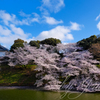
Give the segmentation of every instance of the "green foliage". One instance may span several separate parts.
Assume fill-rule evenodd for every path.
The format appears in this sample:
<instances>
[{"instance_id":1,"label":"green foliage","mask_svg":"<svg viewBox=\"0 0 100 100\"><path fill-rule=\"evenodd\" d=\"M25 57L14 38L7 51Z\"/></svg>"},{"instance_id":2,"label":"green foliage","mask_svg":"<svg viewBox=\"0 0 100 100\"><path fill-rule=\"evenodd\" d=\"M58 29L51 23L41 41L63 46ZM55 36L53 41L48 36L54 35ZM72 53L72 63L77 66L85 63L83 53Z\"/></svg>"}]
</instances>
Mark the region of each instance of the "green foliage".
<instances>
[{"instance_id":1,"label":"green foliage","mask_svg":"<svg viewBox=\"0 0 100 100\"><path fill-rule=\"evenodd\" d=\"M39 45L40 41L31 41L28 43L32 46L34 46L38 48L40 47L40 43Z\"/></svg>"},{"instance_id":2,"label":"green foliage","mask_svg":"<svg viewBox=\"0 0 100 100\"><path fill-rule=\"evenodd\" d=\"M39 43L44 44L46 44L55 46L59 43L60 43L62 42L58 39L54 38L49 38L44 40L43 40Z\"/></svg>"},{"instance_id":3,"label":"green foliage","mask_svg":"<svg viewBox=\"0 0 100 100\"><path fill-rule=\"evenodd\" d=\"M25 67L28 67L23 69L23 70L19 68L11 68L8 66L0 66L0 67L2 70L0 72L0 86L14 86L12 85L19 86L28 86L32 85L32 87L36 79L35 76L36 71L35 73L34 69L36 68L36 65L28 65Z\"/></svg>"},{"instance_id":4,"label":"green foliage","mask_svg":"<svg viewBox=\"0 0 100 100\"><path fill-rule=\"evenodd\" d=\"M24 40L20 39L18 39L13 42L15 43L24 43Z\"/></svg>"},{"instance_id":5,"label":"green foliage","mask_svg":"<svg viewBox=\"0 0 100 100\"><path fill-rule=\"evenodd\" d=\"M95 42L98 43L100 43L100 37L98 37Z\"/></svg>"},{"instance_id":6,"label":"green foliage","mask_svg":"<svg viewBox=\"0 0 100 100\"><path fill-rule=\"evenodd\" d=\"M36 41L39 45L41 41L38 40Z\"/></svg>"},{"instance_id":7,"label":"green foliage","mask_svg":"<svg viewBox=\"0 0 100 100\"><path fill-rule=\"evenodd\" d=\"M31 65L27 64L29 65L16 65L15 68L25 70L26 69L30 69L32 71L38 66L35 64Z\"/></svg>"},{"instance_id":8,"label":"green foliage","mask_svg":"<svg viewBox=\"0 0 100 100\"><path fill-rule=\"evenodd\" d=\"M99 68L100 68L100 65L95 65Z\"/></svg>"},{"instance_id":9,"label":"green foliage","mask_svg":"<svg viewBox=\"0 0 100 100\"><path fill-rule=\"evenodd\" d=\"M100 61L100 35L94 36L96 35L94 35L90 37L82 40L76 43L80 46L84 48L83 49L87 50L87 49L91 52L94 57L94 59L98 59L96 60Z\"/></svg>"},{"instance_id":10,"label":"green foliage","mask_svg":"<svg viewBox=\"0 0 100 100\"><path fill-rule=\"evenodd\" d=\"M24 40L18 39L16 40L15 40L13 45L11 46L10 51L13 52L15 51L12 51L18 47L24 47L23 42L24 44Z\"/></svg>"},{"instance_id":11,"label":"green foliage","mask_svg":"<svg viewBox=\"0 0 100 100\"><path fill-rule=\"evenodd\" d=\"M12 50L15 49L18 47L23 47L25 46L21 43L16 43L12 45L10 51L14 51Z\"/></svg>"},{"instance_id":12,"label":"green foliage","mask_svg":"<svg viewBox=\"0 0 100 100\"><path fill-rule=\"evenodd\" d=\"M77 42L78 45L82 47L84 48L82 49L89 49L92 44L97 42L98 41L99 41L95 35L94 35L90 37Z\"/></svg>"},{"instance_id":13,"label":"green foliage","mask_svg":"<svg viewBox=\"0 0 100 100\"><path fill-rule=\"evenodd\" d=\"M38 48L40 47L40 44L45 44L55 46L59 43L60 43L62 42L58 39L53 38L50 38L40 41L39 40L35 41L31 41L28 43L32 46L34 46Z\"/></svg>"}]
</instances>

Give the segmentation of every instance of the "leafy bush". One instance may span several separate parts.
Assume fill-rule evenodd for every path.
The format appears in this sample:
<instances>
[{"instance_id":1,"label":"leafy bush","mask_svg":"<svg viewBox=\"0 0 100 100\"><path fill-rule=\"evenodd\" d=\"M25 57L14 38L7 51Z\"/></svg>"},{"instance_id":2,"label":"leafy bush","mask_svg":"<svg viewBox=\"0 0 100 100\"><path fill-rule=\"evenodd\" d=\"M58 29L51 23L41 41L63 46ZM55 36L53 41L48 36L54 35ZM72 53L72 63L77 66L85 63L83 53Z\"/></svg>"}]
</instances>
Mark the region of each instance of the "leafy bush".
<instances>
[{"instance_id":1,"label":"leafy bush","mask_svg":"<svg viewBox=\"0 0 100 100\"><path fill-rule=\"evenodd\" d=\"M29 44L32 46L34 46L38 48L40 47L40 46L39 42L41 41L30 41Z\"/></svg>"},{"instance_id":2,"label":"leafy bush","mask_svg":"<svg viewBox=\"0 0 100 100\"><path fill-rule=\"evenodd\" d=\"M100 43L100 37L98 37L95 42L98 43Z\"/></svg>"},{"instance_id":3,"label":"leafy bush","mask_svg":"<svg viewBox=\"0 0 100 100\"><path fill-rule=\"evenodd\" d=\"M58 39L54 38L49 38L44 40L43 40L39 43L44 44L46 44L55 46L60 43L62 42Z\"/></svg>"},{"instance_id":4,"label":"leafy bush","mask_svg":"<svg viewBox=\"0 0 100 100\"><path fill-rule=\"evenodd\" d=\"M78 45L82 47L84 48L82 49L89 49L92 44L98 42L99 41L95 35L94 35L90 37L77 42Z\"/></svg>"},{"instance_id":5,"label":"leafy bush","mask_svg":"<svg viewBox=\"0 0 100 100\"><path fill-rule=\"evenodd\" d=\"M18 39L13 42L15 43L24 43L24 40L20 39Z\"/></svg>"},{"instance_id":6,"label":"leafy bush","mask_svg":"<svg viewBox=\"0 0 100 100\"><path fill-rule=\"evenodd\" d=\"M94 35L90 37L82 40L76 43L80 46L84 48L82 49L87 49L93 54L94 58L100 61L100 35L94 36L96 35Z\"/></svg>"},{"instance_id":7,"label":"leafy bush","mask_svg":"<svg viewBox=\"0 0 100 100\"><path fill-rule=\"evenodd\" d=\"M99 68L100 68L100 65L95 65Z\"/></svg>"},{"instance_id":8,"label":"leafy bush","mask_svg":"<svg viewBox=\"0 0 100 100\"><path fill-rule=\"evenodd\" d=\"M18 47L24 47L23 42L24 44L24 40L20 39L16 39L18 40L15 40L13 45L11 46L10 51L13 52L14 52L14 48L15 49Z\"/></svg>"}]
</instances>

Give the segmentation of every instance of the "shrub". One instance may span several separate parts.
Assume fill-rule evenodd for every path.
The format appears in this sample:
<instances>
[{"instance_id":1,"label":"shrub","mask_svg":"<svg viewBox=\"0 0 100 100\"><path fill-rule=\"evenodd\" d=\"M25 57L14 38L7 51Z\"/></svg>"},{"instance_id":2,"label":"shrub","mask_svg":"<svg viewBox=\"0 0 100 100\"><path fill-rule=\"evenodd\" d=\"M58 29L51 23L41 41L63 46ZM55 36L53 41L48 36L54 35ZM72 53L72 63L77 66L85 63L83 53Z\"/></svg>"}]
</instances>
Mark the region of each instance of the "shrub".
<instances>
[{"instance_id":1,"label":"shrub","mask_svg":"<svg viewBox=\"0 0 100 100\"><path fill-rule=\"evenodd\" d=\"M13 42L15 43L24 43L24 40L20 39L18 39Z\"/></svg>"},{"instance_id":2,"label":"shrub","mask_svg":"<svg viewBox=\"0 0 100 100\"><path fill-rule=\"evenodd\" d=\"M43 40L39 43L44 44L55 46L60 43L62 42L58 39L54 38L49 38L44 40Z\"/></svg>"},{"instance_id":3,"label":"shrub","mask_svg":"<svg viewBox=\"0 0 100 100\"><path fill-rule=\"evenodd\" d=\"M100 43L100 37L98 37L95 42L98 43Z\"/></svg>"},{"instance_id":4,"label":"shrub","mask_svg":"<svg viewBox=\"0 0 100 100\"><path fill-rule=\"evenodd\" d=\"M90 37L77 42L78 45L82 47L84 48L82 49L89 49L93 43L96 43L97 39L98 38L94 35Z\"/></svg>"},{"instance_id":5,"label":"shrub","mask_svg":"<svg viewBox=\"0 0 100 100\"><path fill-rule=\"evenodd\" d=\"M20 39L16 39L18 40L15 40L13 45L11 46L10 51L13 52L14 52L14 48L15 49L18 47L24 47L23 42L24 44L24 40Z\"/></svg>"},{"instance_id":6,"label":"shrub","mask_svg":"<svg viewBox=\"0 0 100 100\"><path fill-rule=\"evenodd\" d=\"M32 46L34 46L38 48L40 47L39 41L31 41L28 43Z\"/></svg>"}]
</instances>

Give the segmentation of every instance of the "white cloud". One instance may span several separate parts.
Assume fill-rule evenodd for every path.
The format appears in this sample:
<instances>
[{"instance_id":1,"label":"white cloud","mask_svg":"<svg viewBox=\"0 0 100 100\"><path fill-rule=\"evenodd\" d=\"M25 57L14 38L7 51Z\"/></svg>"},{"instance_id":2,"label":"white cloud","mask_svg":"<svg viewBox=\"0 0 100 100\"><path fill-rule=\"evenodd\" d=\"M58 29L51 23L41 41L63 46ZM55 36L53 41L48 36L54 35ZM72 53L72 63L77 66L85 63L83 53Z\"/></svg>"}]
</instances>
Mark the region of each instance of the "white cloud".
<instances>
[{"instance_id":1,"label":"white cloud","mask_svg":"<svg viewBox=\"0 0 100 100\"><path fill-rule=\"evenodd\" d=\"M2 27L0 24L0 35L7 36L11 34L11 31L6 27Z\"/></svg>"},{"instance_id":2,"label":"white cloud","mask_svg":"<svg viewBox=\"0 0 100 100\"><path fill-rule=\"evenodd\" d=\"M72 30L81 30L80 27L82 25L80 25L76 23L71 22L71 26L58 26L48 31L44 31L39 34L36 38L38 40L42 40L46 38L51 38L51 37L59 39L64 42L64 41L73 40L74 38L72 34L71 33Z\"/></svg>"},{"instance_id":3,"label":"white cloud","mask_svg":"<svg viewBox=\"0 0 100 100\"><path fill-rule=\"evenodd\" d=\"M16 15L12 14L10 14L4 11L5 10L0 10L0 17L1 23L2 21L5 25L9 26L10 24L19 25L29 25L34 22L40 23L44 22L43 23L45 22L51 25L54 25L59 24L64 22L61 20L57 21L56 19L52 17L46 16L42 15L44 16L40 17L41 16L36 13L29 14L25 14L25 13L21 11L20 14L21 16L26 17L21 20L17 19Z\"/></svg>"},{"instance_id":4,"label":"white cloud","mask_svg":"<svg viewBox=\"0 0 100 100\"><path fill-rule=\"evenodd\" d=\"M100 32L100 21L97 25L97 27L99 30Z\"/></svg>"},{"instance_id":5,"label":"white cloud","mask_svg":"<svg viewBox=\"0 0 100 100\"><path fill-rule=\"evenodd\" d=\"M42 4L43 3L41 7L39 8L44 8L45 10L45 8L51 11L52 12L56 13L60 11L61 8L65 6L64 1L65 0L42 0Z\"/></svg>"},{"instance_id":6,"label":"white cloud","mask_svg":"<svg viewBox=\"0 0 100 100\"><path fill-rule=\"evenodd\" d=\"M51 38L51 37L59 39L63 42L67 41L72 40L74 39L73 35L71 33L72 30L78 30L77 28L73 28L72 29L73 25L72 23L71 26L58 26L50 30L41 32L37 37L28 38L30 37L30 34L24 32L24 30L19 27L17 27L13 24L8 25L10 26L5 27L6 26L1 26L0 24L0 43L4 45L9 48L13 43L14 41L15 40L19 38L23 39L24 40L29 42L29 41L34 39L37 40L42 40L46 38ZM7 27L8 27L10 28L8 29ZM80 24L79 26L81 26Z\"/></svg>"},{"instance_id":7,"label":"white cloud","mask_svg":"<svg viewBox=\"0 0 100 100\"><path fill-rule=\"evenodd\" d=\"M62 20L58 21L52 17L45 17L47 16L44 17L46 22L47 23L51 25L53 25L63 23L63 21Z\"/></svg>"},{"instance_id":8,"label":"white cloud","mask_svg":"<svg viewBox=\"0 0 100 100\"><path fill-rule=\"evenodd\" d=\"M35 13L31 13L36 17L34 18L40 18L39 14Z\"/></svg>"},{"instance_id":9,"label":"white cloud","mask_svg":"<svg viewBox=\"0 0 100 100\"><path fill-rule=\"evenodd\" d=\"M70 29L73 30L80 30L80 26L82 26L77 23L75 22L70 22L71 26Z\"/></svg>"},{"instance_id":10,"label":"white cloud","mask_svg":"<svg viewBox=\"0 0 100 100\"><path fill-rule=\"evenodd\" d=\"M10 21L16 17L14 15L10 16L10 14L6 13L4 12L6 11L0 10L0 19L2 19L5 24L8 25L8 21Z\"/></svg>"},{"instance_id":11,"label":"white cloud","mask_svg":"<svg viewBox=\"0 0 100 100\"><path fill-rule=\"evenodd\" d=\"M5 25L9 25L10 22L14 24L21 24L19 25L26 24L27 26L28 23L24 20L21 21L17 20L16 15L12 14L10 16L10 14L5 12L4 10L0 10L0 19L2 19L2 21L3 21Z\"/></svg>"},{"instance_id":12,"label":"white cloud","mask_svg":"<svg viewBox=\"0 0 100 100\"><path fill-rule=\"evenodd\" d=\"M97 21L100 17L100 13L96 18L95 20Z\"/></svg>"},{"instance_id":13,"label":"white cloud","mask_svg":"<svg viewBox=\"0 0 100 100\"><path fill-rule=\"evenodd\" d=\"M39 24L40 20L40 15L36 13L32 13L34 16L35 17L31 19L31 22L38 22Z\"/></svg>"},{"instance_id":14,"label":"white cloud","mask_svg":"<svg viewBox=\"0 0 100 100\"><path fill-rule=\"evenodd\" d=\"M70 33L70 29L67 28L69 27L61 26L57 26L57 27L48 31L44 31L39 34L36 38L38 40L42 40L46 38L51 38L51 37L59 39L62 41L67 40L65 39L69 40L73 40L73 36L70 34L68 33Z\"/></svg>"},{"instance_id":15,"label":"white cloud","mask_svg":"<svg viewBox=\"0 0 100 100\"><path fill-rule=\"evenodd\" d=\"M19 38L29 42L32 38L31 39L29 38L30 34L29 33L25 33L20 27L16 27L14 24L10 24L9 27L9 29L6 27L0 25L0 42L3 46L4 45L9 48L13 43L14 41L15 40Z\"/></svg>"},{"instance_id":16,"label":"white cloud","mask_svg":"<svg viewBox=\"0 0 100 100\"><path fill-rule=\"evenodd\" d=\"M10 26L11 30L14 34L18 35L24 38L28 37L27 36L21 28L17 27L14 26L16 25L11 24Z\"/></svg>"},{"instance_id":17,"label":"white cloud","mask_svg":"<svg viewBox=\"0 0 100 100\"><path fill-rule=\"evenodd\" d=\"M43 16L46 15L44 16L49 16L50 15L47 9L43 8L43 6L42 6L40 7L39 7L41 12Z\"/></svg>"},{"instance_id":18,"label":"white cloud","mask_svg":"<svg viewBox=\"0 0 100 100\"><path fill-rule=\"evenodd\" d=\"M5 10L0 10L0 18L4 24L8 26L9 24L20 25L29 25L33 22L39 22L38 17L34 16L36 17L30 17L30 15L28 15L23 12L21 12L21 15L25 16L23 17L28 17L21 20L18 20L16 16L17 15L11 14L10 14L4 11Z\"/></svg>"},{"instance_id":19,"label":"white cloud","mask_svg":"<svg viewBox=\"0 0 100 100\"><path fill-rule=\"evenodd\" d=\"M33 18L32 17L31 22L39 22L39 19L37 18Z\"/></svg>"},{"instance_id":20,"label":"white cloud","mask_svg":"<svg viewBox=\"0 0 100 100\"><path fill-rule=\"evenodd\" d=\"M99 30L100 32L100 20L97 25L97 27ZM95 20L97 21L100 17L100 13L96 18Z\"/></svg>"},{"instance_id":21,"label":"white cloud","mask_svg":"<svg viewBox=\"0 0 100 100\"><path fill-rule=\"evenodd\" d=\"M24 30L17 26L15 25L28 25L32 23L33 22L40 22L41 19L42 21L45 17L45 22L51 25L56 25L64 22L61 20L59 20L59 21L52 17L47 16L43 17L45 16L40 17L37 13L32 13L31 16L34 15L34 17L31 17L24 13L22 14L24 17L28 17L26 18L21 20L21 21L17 19L16 15L7 13L5 11L1 10L0 11L0 20L1 24L3 21L4 25L0 25L0 43L6 46L7 47L11 46L13 44L14 40L20 38L26 41L29 41L33 39L40 40L44 40L42 39L53 37L53 38L57 38L64 42L64 41L73 40L74 38L72 34L71 33L72 30L80 30L80 26L82 26L74 22L70 22L71 26L58 26L50 30L41 32L37 37L28 38L30 37L30 34L29 34L25 32L24 31Z\"/></svg>"},{"instance_id":22,"label":"white cloud","mask_svg":"<svg viewBox=\"0 0 100 100\"><path fill-rule=\"evenodd\" d=\"M26 14L22 11L19 12L20 16L25 17L30 17L31 15L30 14Z\"/></svg>"}]
</instances>

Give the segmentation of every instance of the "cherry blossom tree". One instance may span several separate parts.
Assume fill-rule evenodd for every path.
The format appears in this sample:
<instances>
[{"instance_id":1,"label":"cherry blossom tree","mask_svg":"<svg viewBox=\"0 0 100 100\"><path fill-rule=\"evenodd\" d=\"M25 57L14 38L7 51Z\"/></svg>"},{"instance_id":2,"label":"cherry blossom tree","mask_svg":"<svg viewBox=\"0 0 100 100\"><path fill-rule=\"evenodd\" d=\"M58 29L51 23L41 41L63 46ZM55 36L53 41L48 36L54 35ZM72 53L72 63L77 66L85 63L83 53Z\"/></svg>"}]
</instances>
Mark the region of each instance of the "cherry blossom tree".
<instances>
[{"instance_id":1,"label":"cherry blossom tree","mask_svg":"<svg viewBox=\"0 0 100 100\"><path fill-rule=\"evenodd\" d=\"M45 45L40 45L40 48L38 49L35 47L31 47L33 46L25 45L22 49L21 47L14 50L14 53L10 52L7 53L4 58L8 58L1 61L2 62L7 62L8 60L8 65L13 67L17 65L25 65L29 64L30 61L36 64L39 67L36 67L35 71L37 71L36 76L36 81L34 85L35 85L38 87L45 87L43 88L48 90L53 89L57 89L57 90L61 88L61 81L58 80L61 78L66 78L66 76L75 76L75 78L69 81L71 82L68 83L72 83L74 79L77 86L76 90L81 90L84 88L80 86L80 88L78 87L79 83L80 85L83 79L83 81L88 77L94 77L94 80L98 79L98 75L100 75L100 69L99 69L95 66L98 64L100 64L100 62L94 59L91 53L87 50L83 50L83 48L78 46L76 43L70 43L65 45L63 44L59 44L56 46ZM59 54L63 53L63 57L59 57ZM74 87L74 83L72 86Z\"/></svg>"},{"instance_id":2,"label":"cherry blossom tree","mask_svg":"<svg viewBox=\"0 0 100 100\"><path fill-rule=\"evenodd\" d=\"M93 91L92 89L94 86L95 88L98 83L100 86L100 81L98 76L100 76L100 69L95 66L98 64L100 64L100 62L94 59L91 53L87 50L82 50L82 48L79 48L75 43L74 45L68 44L72 47L70 47L63 49L64 57L59 61L58 66L62 68L63 68L62 71L62 76L65 77L68 75L69 76L75 76L69 83L69 84L62 86L64 89L68 89L69 88L65 88L69 86L70 83L71 85L71 89L79 90L80 91L93 92L97 90L94 89ZM88 84L86 84L90 82L88 81L91 81L91 84L89 84L90 85L88 89L86 88L85 88Z\"/></svg>"},{"instance_id":3,"label":"cherry blossom tree","mask_svg":"<svg viewBox=\"0 0 100 100\"><path fill-rule=\"evenodd\" d=\"M51 85L51 84L53 85L57 85L61 83L59 80L57 80L59 77L58 73L60 72L60 68L56 66L57 64L58 59L59 61L59 55L56 53L50 53L47 51L45 50L47 49L38 49L35 47L30 46L28 45L24 45L24 47L22 48L20 47L14 50L14 52L15 53L9 52L4 56L7 58L8 58L8 63L9 61L8 65L12 67L16 66L17 65L27 65L30 61L34 61L32 62L35 63L38 67L35 69L37 72L36 76L37 78L35 85L37 85L37 87L40 86ZM43 81L47 81L47 82L43 82ZM45 83L45 85L43 84ZM51 77L53 78L50 78Z\"/></svg>"}]
</instances>

